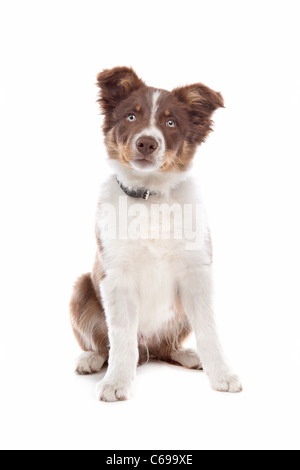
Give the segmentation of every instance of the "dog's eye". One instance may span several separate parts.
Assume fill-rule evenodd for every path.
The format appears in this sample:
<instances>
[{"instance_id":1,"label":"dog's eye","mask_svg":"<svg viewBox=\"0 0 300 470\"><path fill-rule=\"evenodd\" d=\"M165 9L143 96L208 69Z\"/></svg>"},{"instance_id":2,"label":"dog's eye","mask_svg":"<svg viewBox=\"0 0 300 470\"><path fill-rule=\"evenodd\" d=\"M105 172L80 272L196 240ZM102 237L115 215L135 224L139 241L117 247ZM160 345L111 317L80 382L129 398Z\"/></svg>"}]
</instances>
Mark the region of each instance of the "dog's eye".
<instances>
[{"instance_id":1,"label":"dog's eye","mask_svg":"<svg viewBox=\"0 0 300 470\"><path fill-rule=\"evenodd\" d=\"M166 122L167 127L173 128L176 127L176 122L174 120L170 120Z\"/></svg>"},{"instance_id":2,"label":"dog's eye","mask_svg":"<svg viewBox=\"0 0 300 470\"><path fill-rule=\"evenodd\" d=\"M132 122L136 121L136 116L133 114L129 114L131 115L127 116L127 121Z\"/></svg>"}]
</instances>

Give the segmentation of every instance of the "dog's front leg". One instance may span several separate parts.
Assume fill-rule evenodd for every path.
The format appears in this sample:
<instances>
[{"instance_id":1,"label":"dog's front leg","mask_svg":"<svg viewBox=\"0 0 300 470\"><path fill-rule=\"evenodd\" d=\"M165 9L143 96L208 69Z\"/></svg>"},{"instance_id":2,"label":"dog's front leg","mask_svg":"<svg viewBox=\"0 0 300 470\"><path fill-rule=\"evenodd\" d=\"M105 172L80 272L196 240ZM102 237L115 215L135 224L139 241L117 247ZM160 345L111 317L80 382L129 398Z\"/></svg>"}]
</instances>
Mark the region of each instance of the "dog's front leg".
<instances>
[{"instance_id":1,"label":"dog's front leg","mask_svg":"<svg viewBox=\"0 0 300 470\"><path fill-rule=\"evenodd\" d=\"M138 316L137 297L134 290L134 283L123 274L119 275L115 273L113 276L108 276L101 284L100 288L108 326L110 348L108 369L105 377L97 386L97 395L99 400L111 402L129 399L131 394L131 390L136 373L138 358L138 343L137 339L138 321Z\"/></svg>"},{"instance_id":2,"label":"dog's front leg","mask_svg":"<svg viewBox=\"0 0 300 470\"><path fill-rule=\"evenodd\" d=\"M231 372L224 359L216 328L212 306L212 279L210 266L196 267L198 268L190 268L181 283L180 293L182 302L195 333L196 337L198 350L203 366L204 371L208 374L213 389L219 391L236 393L241 391L242 387L239 378Z\"/></svg>"}]
</instances>

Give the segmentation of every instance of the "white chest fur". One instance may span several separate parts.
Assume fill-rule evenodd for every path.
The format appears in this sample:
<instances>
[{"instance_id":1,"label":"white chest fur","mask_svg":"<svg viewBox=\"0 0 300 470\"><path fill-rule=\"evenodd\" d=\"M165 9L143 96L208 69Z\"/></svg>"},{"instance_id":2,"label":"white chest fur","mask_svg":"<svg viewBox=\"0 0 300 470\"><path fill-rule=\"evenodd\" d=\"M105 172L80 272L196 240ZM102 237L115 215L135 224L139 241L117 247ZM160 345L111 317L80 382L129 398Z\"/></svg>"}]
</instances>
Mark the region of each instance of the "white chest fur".
<instances>
[{"instance_id":1,"label":"white chest fur","mask_svg":"<svg viewBox=\"0 0 300 470\"><path fill-rule=\"evenodd\" d=\"M101 241L104 273L120 279L124 279L131 284L135 297L135 302L138 306L139 332L144 335L150 335L162 328L173 316L178 291L181 279L185 277L191 269L200 264L208 264L210 260L205 250L205 240L207 228L203 210L194 185L190 179L183 182L175 189L163 195L153 196L147 201L138 200L125 196L112 176L103 187L100 194L100 201L97 219L98 235Z\"/></svg>"}]
</instances>

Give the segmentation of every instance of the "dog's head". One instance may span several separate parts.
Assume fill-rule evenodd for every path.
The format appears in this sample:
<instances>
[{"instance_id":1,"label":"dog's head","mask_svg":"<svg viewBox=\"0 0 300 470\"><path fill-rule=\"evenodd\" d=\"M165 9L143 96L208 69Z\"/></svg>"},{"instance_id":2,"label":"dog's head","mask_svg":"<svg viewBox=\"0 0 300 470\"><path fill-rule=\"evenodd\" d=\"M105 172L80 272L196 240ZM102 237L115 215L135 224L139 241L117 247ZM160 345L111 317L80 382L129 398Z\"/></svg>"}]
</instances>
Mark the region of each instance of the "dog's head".
<instances>
[{"instance_id":1,"label":"dog's head","mask_svg":"<svg viewBox=\"0 0 300 470\"><path fill-rule=\"evenodd\" d=\"M211 116L217 108L225 106L221 94L214 91L200 83L178 88L171 92L149 87L137 76L133 69L125 67L117 67L110 70L105 70L97 76L97 83L100 89L100 97L99 102L105 117L103 128L106 140L109 157L121 161L126 167L140 171L186 171L195 153L197 145L201 144L212 129Z\"/></svg>"}]
</instances>

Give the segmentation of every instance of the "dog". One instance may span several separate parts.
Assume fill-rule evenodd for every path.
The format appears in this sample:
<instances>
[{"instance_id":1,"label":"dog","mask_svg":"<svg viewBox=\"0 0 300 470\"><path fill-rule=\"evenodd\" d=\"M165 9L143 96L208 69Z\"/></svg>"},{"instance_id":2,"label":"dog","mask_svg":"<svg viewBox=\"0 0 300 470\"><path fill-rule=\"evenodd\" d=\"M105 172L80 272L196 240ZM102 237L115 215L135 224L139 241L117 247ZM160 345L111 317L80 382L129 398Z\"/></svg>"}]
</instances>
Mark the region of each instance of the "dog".
<instances>
[{"instance_id":1,"label":"dog","mask_svg":"<svg viewBox=\"0 0 300 470\"><path fill-rule=\"evenodd\" d=\"M147 86L131 67L116 67L100 73L97 78L100 107L104 116L103 130L109 162L113 171L101 188L96 218L96 232L97 250L93 271L79 278L75 285L70 305L72 327L83 353L78 359L76 369L79 374L97 373L108 363L106 375L97 386L97 399L112 402L131 398L137 365L152 359L206 371L214 390L235 393L243 390L240 381L225 362L216 329L212 304L212 243L197 185L190 171L197 147L204 142L212 128L212 115L216 109L224 107L222 95L200 83L179 87L171 92ZM183 341L194 331L197 343L197 351L183 348Z\"/></svg>"}]
</instances>

